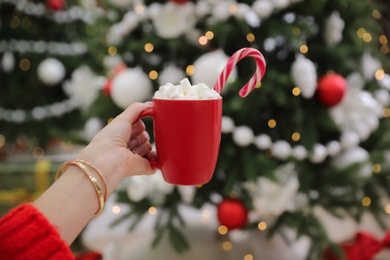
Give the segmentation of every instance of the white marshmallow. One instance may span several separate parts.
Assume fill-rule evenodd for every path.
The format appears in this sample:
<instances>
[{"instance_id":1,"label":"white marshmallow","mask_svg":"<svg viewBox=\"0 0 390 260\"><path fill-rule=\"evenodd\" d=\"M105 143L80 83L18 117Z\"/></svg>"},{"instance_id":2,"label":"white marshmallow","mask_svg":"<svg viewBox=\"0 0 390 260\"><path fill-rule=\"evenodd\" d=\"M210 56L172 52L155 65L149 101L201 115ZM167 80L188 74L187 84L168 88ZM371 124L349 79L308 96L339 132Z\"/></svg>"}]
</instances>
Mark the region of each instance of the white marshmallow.
<instances>
[{"instance_id":1,"label":"white marshmallow","mask_svg":"<svg viewBox=\"0 0 390 260\"><path fill-rule=\"evenodd\" d=\"M175 94L171 95L169 99L176 100L181 100L186 99L185 95L182 93L173 93Z\"/></svg>"},{"instance_id":2,"label":"white marshmallow","mask_svg":"<svg viewBox=\"0 0 390 260\"><path fill-rule=\"evenodd\" d=\"M199 100L200 99L198 95L190 94L191 95L187 95L186 94L185 99L190 100Z\"/></svg>"},{"instance_id":3,"label":"white marshmallow","mask_svg":"<svg viewBox=\"0 0 390 260\"><path fill-rule=\"evenodd\" d=\"M202 99L206 100L210 99L213 99L214 97L212 93L210 92L212 91L203 90L201 91L200 91L199 95L201 100Z\"/></svg>"},{"instance_id":4,"label":"white marshmallow","mask_svg":"<svg viewBox=\"0 0 390 260\"><path fill-rule=\"evenodd\" d=\"M187 99L199 99L198 92L198 88L196 86L195 84L195 86L191 86L188 88L186 93Z\"/></svg>"},{"instance_id":5,"label":"white marshmallow","mask_svg":"<svg viewBox=\"0 0 390 260\"><path fill-rule=\"evenodd\" d=\"M219 93L214 90L209 88L206 84L202 83L195 85L191 85L190 81L186 78L180 81L180 85L174 85L170 83L159 87L159 90L155 92L154 97L161 99L172 99L179 100L177 99L188 100L200 100L217 99L221 97Z\"/></svg>"},{"instance_id":6,"label":"white marshmallow","mask_svg":"<svg viewBox=\"0 0 390 260\"><path fill-rule=\"evenodd\" d=\"M203 83L199 83L197 86L196 84L198 91L208 90L211 90L207 85Z\"/></svg>"},{"instance_id":7,"label":"white marshmallow","mask_svg":"<svg viewBox=\"0 0 390 260\"><path fill-rule=\"evenodd\" d=\"M186 78L182 80L181 79L180 84L183 90L183 93L186 95L188 91L188 90L191 86L191 84L189 80L187 79L189 78Z\"/></svg>"}]
</instances>

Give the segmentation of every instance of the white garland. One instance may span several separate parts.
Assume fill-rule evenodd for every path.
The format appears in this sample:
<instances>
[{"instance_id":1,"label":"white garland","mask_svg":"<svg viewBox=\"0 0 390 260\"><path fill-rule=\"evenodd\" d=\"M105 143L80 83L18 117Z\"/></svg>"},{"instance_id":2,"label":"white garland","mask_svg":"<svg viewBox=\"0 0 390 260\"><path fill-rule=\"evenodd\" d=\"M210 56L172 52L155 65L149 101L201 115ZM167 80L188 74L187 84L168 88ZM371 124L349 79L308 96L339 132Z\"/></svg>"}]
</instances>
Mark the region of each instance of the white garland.
<instances>
[{"instance_id":1,"label":"white garland","mask_svg":"<svg viewBox=\"0 0 390 260\"><path fill-rule=\"evenodd\" d=\"M134 178L129 178L123 181L120 185L119 189L123 189L127 191L128 197L132 200L136 202L140 201L145 198L150 200L154 206L158 206L162 204L165 200L167 195L171 193L176 186L183 202L189 204L193 203L193 200L197 190L195 186L189 186L175 185L167 183L163 178L161 171L157 171L156 173L150 176L134 176Z\"/></svg>"},{"instance_id":2,"label":"white garland","mask_svg":"<svg viewBox=\"0 0 390 260\"><path fill-rule=\"evenodd\" d=\"M24 53L28 53L28 52L41 54L45 53L49 54L65 56L78 56L84 54L89 50L86 44L77 42L72 43L60 42L49 41L49 42L42 41L22 40L10 39L12 40L0 40L0 53L9 51L12 52Z\"/></svg>"},{"instance_id":3,"label":"white garland","mask_svg":"<svg viewBox=\"0 0 390 260\"><path fill-rule=\"evenodd\" d=\"M72 6L66 10L58 10L54 12L50 15L47 14L50 10L46 5L42 3L35 3L25 0L2 0L3 3L13 4L19 12L23 13L30 16L35 16L40 17L44 16L49 19L53 20L58 23L70 23L79 20L89 23L93 21L92 12L84 8L77 6Z\"/></svg>"},{"instance_id":4,"label":"white garland","mask_svg":"<svg viewBox=\"0 0 390 260\"><path fill-rule=\"evenodd\" d=\"M9 39L11 40L0 40L0 53L5 53L4 56L9 56L11 52L24 53L33 53L54 55L67 56L79 56L84 54L89 50L86 44L77 42L71 43L50 41L48 42L43 41L23 40ZM28 110L20 109L9 109L0 107L0 120L15 123L23 123L31 120L38 121L55 117L60 117L69 112L82 108L86 105L78 99L81 99L73 96L60 102L56 102L48 105L38 106ZM24 0L3 0L2 3L13 4L18 11L30 16L44 16L52 20L57 23L69 23L77 20L81 20L88 23L92 21L91 11L74 5L67 10L61 10L50 13L45 4L41 3L35 3ZM8 57L8 60L13 59ZM13 64L8 65L12 67Z\"/></svg>"},{"instance_id":5,"label":"white garland","mask_svg":"<svg viewBox=\"0 0 390 260\"><path fill-rule=\"evenodd\" d=\"M274 0L273 1L259 0L255 1L251 6L244 3L239 3L236 1L222 1L202 0L195 3L190 2L178 5L170 2L163 4L155 3L149 6L141 5L134 5L133 10L130 10L124 15L122 20L112 25L107 34L107 41L112 44L118 44L130 33L138 26L141 21L151 20L154 27L161 38L169 38L176 37L181 34L186 35L191 35L195 30L196 20L201 20L206 19L207 23L222 22L232 17L242 20L246 20L248 24L254 27L258 27L263 19L267 18L272 13L288 7L293 4L301 0L284 0L280 1ZM173 11L179 9L182 11Z\"/></svg>"},{"instance_id":6,"label":"white garland","mask_svg":"<svg viewBox=\"0 0 390 260\"><path fill-rule=\"evenodd\" d=\"M12 109L0 108L0 119L8 122L19 123L23 123L30 120L38 121L46 119L55 117L59 117L74 110L79 109L82 105L76 99L70 98L65 100L48 105L42 106L37 106L33 108L28 110L18 109Z\"/></svg>"},{"instance_id":7,"label":"white garland","mask_svg":"<svg viewBox=\"0 0 390 260\"><path fill-rule=\"evenodd\" d=\"M0 120L16 123L23 123L30 120L36 120L38 121L54 117L60 117L67 113L77 109L83 109L90 106L103 86L106 79L105 78L96 76L87 66L83 65L73 71L71 78L63 83L63 91L68 95L68 99L48 105L41 106L37 106L29 110L0 108Z\"/></svg>"},{"instance_id":8,"label":"white garland","mask_svg":"<svg viewBox=\"0 0 390 260\"><path fill-rule=\"evenodd\" d=\"M260 134L256 136L251 128L245 125L235 126L233 119L227 116L223 116L222 121L222 133L228 134L231 133L234 141L238 146L245 147L253 144L260 150L270 150L273 156L281 160L286 160L291 156L298 160L303 160L308 159L314 163L322 163L328 156L333 157L348 149L358 146L360 142L365 140L372 132L376 130L379 124L379 120L382 116L381 112L385 106L389 104L390 98L386 89L387 85L382 83L383 88L376 91L380 94L373 95L359 88L351 90L340 104L330 110L330 115L336 122L340 129L341 135L339 140L332 140L325 144L317 143L314 144L310 152L303 146L298 144L292 147L286 140L272 140L270 136L266 134ZM348 79L349 85L356 84L356 72ZM367 126L364 133L361 132L363 122ZM358 99L357 96L360 96L364 99ZM387 98L384 98L384 94L387 94ZM340 121L340 117L345 119ZM350 110L352 105L353 111ZM359 121L361 123L356 125Z\"/></svg>"}]
</instances>

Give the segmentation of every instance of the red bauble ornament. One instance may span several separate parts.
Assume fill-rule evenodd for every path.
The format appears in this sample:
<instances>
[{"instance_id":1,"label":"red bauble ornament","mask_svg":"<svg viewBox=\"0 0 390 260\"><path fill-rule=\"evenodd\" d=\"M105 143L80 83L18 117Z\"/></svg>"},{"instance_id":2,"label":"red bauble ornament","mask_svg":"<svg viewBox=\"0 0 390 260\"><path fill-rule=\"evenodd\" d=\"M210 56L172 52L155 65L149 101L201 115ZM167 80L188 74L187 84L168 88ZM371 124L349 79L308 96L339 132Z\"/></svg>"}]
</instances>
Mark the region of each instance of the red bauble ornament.
<instances>
[{"instance_id":1,"label":"red bauble ornament","mask_svg":"<svg viewBox=\"0 0 390 260\"><path fill-rule=\"evenodd\" d=\"M111 91L113 78L118 75L122 72L127 68L125 64L119 64L113 71L112 76L109 77L106 82L102 90L103 94L107 96L111 96Z\"/></svg>"},{"instance_id":2,"label":"red bauble ornament","mask_svg":"<svg viewBox=\"0 0 390 260\"><path fill-rule=\"evenodd\" d=\"M107 96L111 96L111 95L112 79L107 79L107 80L102 90L103 94Z\"/></svg>"},{"instance_id":3,"label":"red bauble ornament","mask_svg":"<svg viewBox=\"0 0 390 260\"><path fill-rule=\"evenodd\" d=\"M64 9L65 5L65 0L46 0L46 4L49 9L56 11Z\"/></svg>"},{"instance_id":4,"label":"red bauble ornament","mask_svg":"<svg viewBox=\"0 0 390 260\"><path fill-rule=\"evenodd\" d=\"M335 105L339 104L345 95L348 85L345 79L341 75L337 74L329 74L322 77L318 82L316 91L316 95L319 101L325 105L329 107L335 106Z\"/></svg>"},{"instance_id":5,"label":"red bauble ornament","mask_svg":"<svg viewBox=\"0 0 390 260\"><path fill-rule=\"evenodd\" d=\"M226 226L229 230L235 229L242 228L247 224L248 218L248 210L242 202L241 200L235 199L227 198L229 199L224 199L217 207L217 216L220 223L220 224Z\"/></svg>"}]
</instances>

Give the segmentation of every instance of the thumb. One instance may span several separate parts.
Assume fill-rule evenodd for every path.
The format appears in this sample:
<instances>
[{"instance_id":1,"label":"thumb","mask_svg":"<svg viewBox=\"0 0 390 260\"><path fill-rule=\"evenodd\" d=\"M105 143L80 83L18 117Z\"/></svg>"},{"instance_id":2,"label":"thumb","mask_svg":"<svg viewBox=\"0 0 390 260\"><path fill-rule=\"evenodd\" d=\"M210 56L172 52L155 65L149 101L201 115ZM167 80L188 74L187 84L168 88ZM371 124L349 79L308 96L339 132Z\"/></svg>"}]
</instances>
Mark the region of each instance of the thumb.
<instances>
[{"instance_id":1,"label":"thumb","mask_svg":"<svg viewBox=\"0 0 390 260\"><path fill-rule=\"evenodd\" d=\"M101 132L100 134L107 133L111 136L113 135L122 137L127 142L130 138L131 134L132 126L137 120L138 122L139 117L142 112L152 108L152 102L140 103L137 102L132 104L128 107L120 114L113 119Z\"/></svg>"},{"instance_id":2,"label":"thumb","mask_svg":"<svg viewBox=\"0 0 390 260\"><path fill-rule=\"evenodd\" d=\"M138 119L141 113L151 108L153 103L152 102L148 102L142 103L137 102L132 104L128 107L112 121L125 121L131 124L132 124L139 120Z\"/></svg>"}]
</instances>

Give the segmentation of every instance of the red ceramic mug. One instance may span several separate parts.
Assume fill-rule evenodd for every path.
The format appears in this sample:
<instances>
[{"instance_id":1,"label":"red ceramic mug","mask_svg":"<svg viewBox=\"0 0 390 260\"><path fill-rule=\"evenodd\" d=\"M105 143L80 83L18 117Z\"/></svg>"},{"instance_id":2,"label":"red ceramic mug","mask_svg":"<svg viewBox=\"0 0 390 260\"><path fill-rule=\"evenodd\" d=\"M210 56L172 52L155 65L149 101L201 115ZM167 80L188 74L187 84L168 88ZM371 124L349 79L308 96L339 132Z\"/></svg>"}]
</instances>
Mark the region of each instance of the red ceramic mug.
<instances>
[{"instance_id":1,"label":"red ceramic mug","mask_svg":"<svg viewBox=\"0 0 390 260\"><path fill-rule=\"evenodd\" d=\"M140 118L149 116L153 117L154 138L155 142L157 157L157 161L150 161L151 165L161 170L163 176L165 181L172 184L183 185L198 185L208 183L212 176L215 169L219 151L221 135L222 103L222 98L206 100L173 100L153 98L153 107L141 113Z\"/></svg>"}]
</instances>

